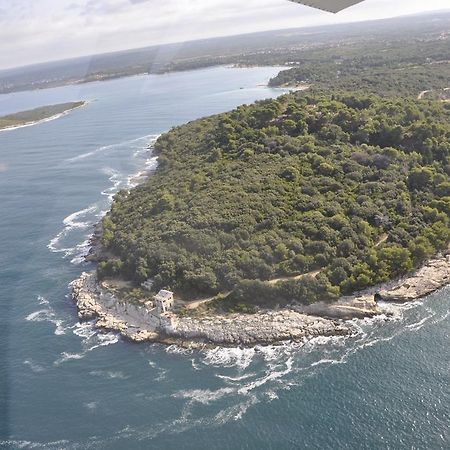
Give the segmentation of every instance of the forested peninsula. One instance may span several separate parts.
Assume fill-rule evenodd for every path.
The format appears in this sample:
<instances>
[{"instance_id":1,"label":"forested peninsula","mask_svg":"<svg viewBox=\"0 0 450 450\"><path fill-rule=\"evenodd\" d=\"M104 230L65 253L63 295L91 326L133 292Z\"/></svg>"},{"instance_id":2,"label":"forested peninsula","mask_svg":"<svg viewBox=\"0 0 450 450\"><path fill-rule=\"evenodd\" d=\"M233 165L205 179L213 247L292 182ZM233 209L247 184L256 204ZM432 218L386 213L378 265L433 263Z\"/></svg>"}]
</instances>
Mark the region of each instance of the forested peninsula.
<instances>
[{"instance_id":1,"label":"forested peninsula","mask_svg":"<svg viewBox=\"0 0 450 450\"><path fill-rule=\"evenodd\" d=\"M116 196L110 213L103 219L101 240L97 250L99 278L118 277L132 281L137 287L151 277L154 289L171 288L183 299L220 295L214 304L221 309L249 311L253 308L296 303L308 304L321 300L333 301L344 295L404 275L447 246L450 239L449 219L450 207L450 108L447 103L395 98L385 99L372 95L298 93L239 107L231 112L195 121L174 129L158 138L154 151L159 157L159 168L145 183L130 191L122 191Z\"/></svg>"},{"instance_id":2,"label":"forested peninsula","mask_svg":"<svg viewBox=\"0 0 450 450\"><path fill-rule=\"evenodd\" d=\"M160 137L152 150L158 157L158 169L134 190L118 192L108 213L97 227L89 259L97 262L96 273L84 274L71 285L81 318L96 318L98 327L118 330L135 341L153 340L184 345L249 345L352 332L352 322L346 319L369 317L385 312L379 301L407 301L423 297L450 282L450 104L448 27L441 21L421 21L419 26L408 24L406 28L382 27L376 32L337 37L333 32L324 41L312 43L294 35L295 47L279 47L227 62L238 64L275 63L292 66L268 82L270 87L304 88L272 100L261 101L174 128ZM157 293L175 292L175 300L169 312L158 306Z\"/></svg>"},{"instance_id":3,"label":"forested peninsula","mask_svg":"<svg viewBox=\"0 0 450 450\"><path fill-rule=\"evenodd\" d=\"M77 101L39 107L32 109L11 114L0 117L0 131L3 130L12 129L35 124L58 117L74 109L85 105L86 102L82 101Z\"/></svg>"}]
</instances>

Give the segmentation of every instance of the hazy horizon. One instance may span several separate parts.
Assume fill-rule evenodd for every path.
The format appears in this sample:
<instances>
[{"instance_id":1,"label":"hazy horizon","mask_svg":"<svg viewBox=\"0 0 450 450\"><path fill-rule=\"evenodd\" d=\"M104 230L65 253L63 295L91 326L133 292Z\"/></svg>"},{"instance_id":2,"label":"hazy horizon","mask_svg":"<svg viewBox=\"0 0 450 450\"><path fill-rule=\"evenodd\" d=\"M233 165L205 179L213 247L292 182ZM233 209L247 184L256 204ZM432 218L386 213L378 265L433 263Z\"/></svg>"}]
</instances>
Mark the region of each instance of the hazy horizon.
<instances>
[{"instance_id":1,"label":"hazy horizon","mask_svg":"<svg viewBox=\"0 0 450 450\"><path fill-rule=\"evenodd\" d=\"M239 5L240 0L94 0L75 0L68 4L50 5L51 0L38 0L31 5L22 0L18 1L6 0L6 6L0 7L0 38L4 44L0 47L0 70L17 68L25 66L129 50L167 44L283 29L302 28L385 19L449 9L448 0L429 0L425 6L422 1L412 1L400 0L393 5L390 0L367 0L335 15L283 0L248 0L245 6ZM153 14L146 15L150 6Z\"/></svg>"}]
</instances>

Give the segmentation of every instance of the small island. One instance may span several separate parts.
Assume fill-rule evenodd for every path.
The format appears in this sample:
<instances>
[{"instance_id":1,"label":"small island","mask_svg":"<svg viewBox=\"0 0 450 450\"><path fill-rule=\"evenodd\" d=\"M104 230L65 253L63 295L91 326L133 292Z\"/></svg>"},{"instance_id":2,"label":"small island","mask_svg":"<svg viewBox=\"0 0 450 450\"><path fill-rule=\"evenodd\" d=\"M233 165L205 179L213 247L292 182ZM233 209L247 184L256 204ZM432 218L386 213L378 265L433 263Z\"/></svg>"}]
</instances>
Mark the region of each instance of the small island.
<instances>
[{"instance_id":1,"label":"small island","mask_svg":"<svg viewBox=\"0 0 450 450\"><path fill-rule=\"evenodd\" d=\"M72 110L83 106L87 103L84 101L78 101L76 102L71 102L53 105L38 107L33 109L10 114L0 117L0 131L14 129L22 127L34 125L40 123L58 118Z\"/></svg>"},{"instance_id":2,"label":"small island","mask_svg":"<svg viewBox=\"0 0 450 450\"><path fill-rule=\"evenodd\" d=\"M341 92L313 92L294 92L275 99L241 106L230 112L190 122L161 136L153 148L159 159L157 171L137 188L117 193L110 211L98 226L89 258L97 262L97 273L84 274L72 285L81 318L97 318L98 327L118 330L135 341L149 340L190 345L252 345L317 336L352 333L350 319L375 316L381 312L377 301L407 301L427 295L450 281L450 266L448 258L450 199L450 109L447 103ZM159 292L175 293L168 311L157 306Z\"/></svg>"}]
</instances>

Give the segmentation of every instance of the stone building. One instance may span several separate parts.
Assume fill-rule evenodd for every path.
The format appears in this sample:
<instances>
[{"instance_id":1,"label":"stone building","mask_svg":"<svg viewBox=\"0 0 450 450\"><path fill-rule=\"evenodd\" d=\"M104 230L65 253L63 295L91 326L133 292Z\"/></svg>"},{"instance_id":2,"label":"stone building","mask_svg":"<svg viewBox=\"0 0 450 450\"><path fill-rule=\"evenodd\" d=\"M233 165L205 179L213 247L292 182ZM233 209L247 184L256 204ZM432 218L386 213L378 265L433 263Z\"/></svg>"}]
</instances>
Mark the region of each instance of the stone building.
<instances>
[{"instance_id":1,"label":"stone building","mask_svg":"<svg viewBox=\"0 0 450 450\"><path fill-rule=\"evenodd\" d=\"M155 305L159 314L162 314L167 312L173 309L174 301L173 292L165 290L160 290L156 296L155 294L154 301Z\"/></svg>"}]
</instances>

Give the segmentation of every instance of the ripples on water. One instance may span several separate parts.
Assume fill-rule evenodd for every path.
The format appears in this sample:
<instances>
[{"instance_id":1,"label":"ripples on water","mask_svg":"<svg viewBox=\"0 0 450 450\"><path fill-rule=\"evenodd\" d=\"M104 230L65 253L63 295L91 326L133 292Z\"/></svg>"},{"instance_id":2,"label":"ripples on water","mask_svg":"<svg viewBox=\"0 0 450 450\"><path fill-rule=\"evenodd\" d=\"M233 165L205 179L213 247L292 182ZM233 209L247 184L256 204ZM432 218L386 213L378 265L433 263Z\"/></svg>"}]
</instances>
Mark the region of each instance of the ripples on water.
<instances>
[{"instance_id":1,"label":"ripples on water","mask_svg":"<svg viewBox=\"0 0 450 450\"><path fill-rule=\"evenodd\" d=\"M140 427L129 425L107 439L90 439L82 445L67 441L64 448L94 448L101 443L124 442L128 439L146 441L167 433L178 433L199 427L216 428L228 423L242 420L249 409L257 405L264 405L278 400L281 392L300 389L306 380L326 371L330 366L345 364L357 353L369 347L381 346L401 335L416 333L428 324L435 326L446 320L449 313L435 310L420 301L404 305L383 305L387 314L371 319L353 320L354 335L346 337L318 337L298 343L285 342L277 345L248 348L217 348L204 351L190 350L173 345L166 347L158 345L143 345L141 356L148 366L148 379L153 383L164 384L164 393L159 391L135 393L136 398L150 403L167 401L170 397L179 404L179 416L160 423L151 421ZM77 323L73 325L56 318L49 306L27 316L25 320L36 321L46 320L55 325L55 334L73 333L81 339L81 351L77 353L63 351L53 363L54 368L81 359L99 348L115 344L122 341L116 332L100 333L94 327L92 322ZM165 366L161 351L190 363L190 370L183 364L184 370L195 374L196 386L203 384L202 380L213 384L214 388L190 387L186 389L173 389L170 384L173 368ZM105 380L125 380L134 378L125 366L122 370L91 370L88 375ZM36 374L49 370L29 359L23 363ZM101 409L102 400L83 404L89 410ZM48 444L42 448L59 448L60 442ZM38 297L39 303L46 305L45 299Z\"/></svg>"}]
</instances>

